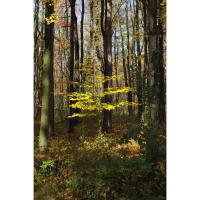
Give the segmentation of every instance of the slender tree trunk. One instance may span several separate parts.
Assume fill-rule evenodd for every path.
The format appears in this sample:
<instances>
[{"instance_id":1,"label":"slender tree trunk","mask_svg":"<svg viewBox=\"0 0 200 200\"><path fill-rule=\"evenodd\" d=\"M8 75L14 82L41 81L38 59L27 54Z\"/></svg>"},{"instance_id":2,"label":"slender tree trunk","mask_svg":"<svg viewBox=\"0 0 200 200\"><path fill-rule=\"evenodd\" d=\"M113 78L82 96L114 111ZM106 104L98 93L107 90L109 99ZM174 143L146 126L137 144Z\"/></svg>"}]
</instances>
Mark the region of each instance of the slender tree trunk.
<instances>
[{"instance_id":1,"label":"slender tree trunk","mask_svg":"<svg viewBox=\"0 0 200 200\"><path fill-rule=\"evenodd\" d=\"M34 120L36 121L38 116L39 108L38 102L39 102L39 71L39 59L38 42L38 34L39 10L39 0L35 0L34 17Z\"/></svg>"},{"instance_id":2,"label":"slender tree trunk","mask_svg":"<svg viewBox=\"0 0 200 200\"><path fill-rule=\"evenodd\" d=\"M139 22L140 24L139 19L139 1L137 0L136 7L136 30L137 34L136 39L137 37L136 41L137 45L137 69L136 73L137 87L137 93L139 105L138 106L138 119L140 122L142 115L143 110L142 101L142 73L141 69L142 65L141 62L141 58L140 41L140 36L139 31L140 33Z\"/></svg>"},{"instance_id":3,"label":"slender tree trunk","mask_svg":"<svg viewBox=\"0 0 200 200\"><path fill-rule=\"evenodd\" d=\"M81 40L81 51L80 66L80 82L84 81L81 79L83 78L82 75L83 62L84 54L84 48L83 50L84 44L84 35L83 31L84 17L85 8L84 5L84 0L82 0L82 5L81 20L81 26L80 30Z\"/></svg>"},{"instance_id":4,"label":"slender tree trunk","mask_svg":"<svg viewBox=\"0 0 200 200\"><path fill-rule=\"evenodd\" d=\"M117 41L118 43L117 38L116 32L117 34L117 29L115 29L114 40L114 65L116 80L116 85L117 89L119 87L118 76L118 44ZM116 102L119 102L119 94L117 94L116 98Z\"/></svg>"},{"instance_id":5,"label":"slender tree trunk","mask_svg":"<svg viewBox=\"0 0 200 200\"><path fill-rule=\"evenodd\" d=\"M75 11L75 6L76 0L70 0L71 11L71 15L70 34L70 57L69 70L70 74L69 79L70 83L69 90L70 93L77 91L73 82L75 81L75 76L78 75L74 73L77 69L79 65L79 52L77 28L77 19ZM74 133L74 129L77 122L77 118L69 118L69 128L68 130L69 134ZM76 113L76 109L70 107L70 116ZM71 105L75 102L69 101L69 105Z\"/></svg>"},{"instance_id":6,"label":"slender tree trunk","mask_svg":"<svg viewBox=\"0 0 200 200\"><path fill-rule=\"evenodd\" d=\"M70 32L70 54L69 73L70 71L69 79L70 83L69 88L69 93L74 92L74 85L72 83L74 79L74 39L75 29L74 25L75 19L75 1L77 0L70 0L71 11L71 15ZM69 121L69 133L73 133L74 132L74 128L75 124L74 118L70 118ZM73 115L74 111L74 109L72 108L70 108L70 115ZM70 105L73 103L69 101L69 105Z\"/></svg>"},{"instance_id":7,"label":"slender tree trunk","mask_svg":"<svg viewBox=\"0 0 200 200\"><path fill-rule=\"evenodd\" d=\"M79 44L78 31L77 18L75 14L75 20L74 24L75 32L75 36L74 40L75 46L75 70L74 77L75 81L79 82L80 81L79 77L80 79L79 73L80 75L79 60L80 59L79 52Z\"/></svg>"},{"instance_id":8,"label":"slender tree trunk","mask_svg":"<svg viewBox=\"0 0 200 200\"><path fill-rule=\"evenodd\" d=\"M51 51L52 51L50 59L52 59L51 62L52 64L50 66L50 93L49 108L49 135L53 135L55 134L55 130L53 129L55 129L54 124L55 124L54 115L54 75L53 60L54 62L53 53L53 47L54 45L52 41L51 47Z\"/></svg>"},{"instance_id":9,"label":"slender tree trunk","mask_svg":"<svg viewBox=\"0 0 200 200\"><path fill-rule=\"evenodd\" d=\"M148 27L147 22L147 2L145 1L143 1L143 11L144 15L143 13L144 29L144 35L143 39L144 43L144 69L143 84L143 89L144 89L148 87L148 79L147 77L148 73L147 75L148 69L148 39L147 34L148 36L147 31L148 31L147 28ZM147 96L145 92L145 101L144 99L145 103L147 99L146 98L146 97Z\"/></svg>"},{"instance_id":10,"label":"slender tree trunk","mask_svg":"<svg viewBox=\"0 0 200 200\"><path fill-rule=\"evenodd\" d=\"M66 36L66 41L70 40L70 38L71 30L69 34L69 29L71 29L71 25L69 23L69 4L68 6L69 0L65 0L65 7L66 23L66 28L65 32ZM64 49L64 54L66 62L66 73L69 77L70 75L70 61L71 47L68 49ZM65 92L69 92L70 91L69 87L71 86L67 87L67 91ZM68 78L67 79L68 81Z\"/></svg>"},{"instance_id":11,"label":"slender tree trunk","mask_svg":"<svg viewBox=\"0 0 200 200\"><path fill-rule=\"evenodd\" d=\"M94 37L94 32L95 34L94 29L94 0L90 0L89 6L90 8L90 45L89 50L90 48L89 52L90 51L89 53L92 57L93 53ZM93 93L95 93L95 86L96 88L95 83L95 67L93 64Z\"/></svg>"},{"instance_id":12,"label":"slender tree trunk","mask_svg":"<svg viewBox=\"0 0 200 200\"><path fill-rule=\"evenodd\" d=\"M39 136L39 145L40 151L43 151L47 149L47 140L49 128L50 119L49 114L50 116L50 111L49 106L51 106L50 103L50 92L51 86L50 88L51 80L51 74L53 67L53 43L54 39L53 35L54 29L54 25L52 22L49 26L46 21L45 24L45 51L43 65L42 88L42 103L41 120ZM53 12L54 8L53 5L49 5L49 3L46 3L45 12L45 17L49 17Z\"/></svg>"},{"instance_id":13,"label":"slender tree trunk","mask_svg":"<svg viewBox=\"0 0 200 200\"><path fill-rule=\"evenodd\" d=\"M158 97L158 108L159 106L158 113L158 118L160 123L165 123L166 119L165 102L166 97L165 92L166 94L165 83L165 77L164 60L164 42L163 35L164 37L163 26L163 20L161 14L165 8L163 8L161 4L162 2L162 0L158 0L159 15L158 24L158 40L159 58L158 71L157 75L159 80L158 81L159 92Z\"/></svg>"},{"instance_id":14,"label":"slender tree trunk","mask_svg":"<svg viewBox=\"0 0 200 200\"><path fill-rule=\"evenodd\" d=\"M135 32L135 20L134 15L135 17L134 3L133 5L133 9L131 4L130 2L131 21L132 27L132 33L133 37L132 39L131 54L131 58L132 62L130 66L131 68L131 73L132 71L131 76L133 77L131 77L133 92L133 101L135 101L136 91L137 93L136 84L137 86L136 81L136 69L137 65L136 60L136 49L135 51L136 47Z\"/></svg>"},{"instance_id":15,"label":"slender tree trunk","mask_svg":"<svg viewBox=\"0 0 200 200\"><path fill-rule=\"evenodd\" d=\"M122 55L122 59L123 69L124 75L125 87L128 87L128 80L127 76L126 63L125 57L124 44L124 39L121 26L119 23L121 37L121 41Z\"/></svg>"},{"instance_id":16,"label":"slender tree trunk","mask_svg":"<svg viewBox=\"0 0 200 200\"><path fill-rule=\"evenodd\" d=\"M105 16L104 18L105 20L102 34L103 36L104 57L104 77L112 77L112 0L105 0ZM102 130L105 132L109 132L109 131L112 127L112 111L110 110L104 109L103 112L103 119ZM110 88L112 87L112 80L107 80L109 81L105 81L103 85L104 91L106 91ZM112 96L110 95L105 95L104 98L104 103L109 104L113 103L112 102ZM101 10L101 14L102 13L104 12L104 1L101 1L102 6L103 10Z\"/></svg>"},{"instance_id":17,"label":"slender tree trunk","mask_svg":"<svg viewBox=\"0 0 200 200\"><path fill-rule=\"evenodd\" d=\"M149 0L148 9L148 16L149 22L148 20L149 28L149 59L148 57L149 63L148 72L149 86L150 88L148 97L149 101L149 104L151 112L150 113L153 120L156 118L157 114L158 106L156 102L156 97L157 89L155 80L156 74L156 68L158 64L158 58L159 58L157 46L157 0Z\"/></svg>"},{"instance_id":18,"label":"slender tree trunk","mask_svg":"<svg viewBox=\"0 0 200 200\"><path fill-rule=\"evenodd\" d=\"M90 3L89 8L90 6L90 51L91 51L93 47L93 43L94 29L94 15L93 10L94 4L93 0L91 0Z\"/></svg>"},{"instance_id":19,"label":"slender tree trunk","mask_svg":"<svg viewBox=\"0 0 200 200\"><path fill-rule=\"evenodd\" d=\"M122 56L122 60L123 68L124 75L125 87L129 87L128 73L127 72L128 70L126 64L126 60L124 46L124 39L122 31L122 28L120 24L119 24L121 39ZM132 93L128 93L127 96L127 100L130 104L132 101ZM132 107L130 106L128 106L128 111L131 116L132 111Z\"/></svg>"},{"instance_id":20,"label":"slender tree trunk","mask_svg":"<svg viewBox=\"0 0 200 200\"><path fill-rule=\"evenodd\" d=\"M42 99L41 95L42 97L42 78L43 68L44 52L41 50L45 48L45 46L44 42L41 42L40 45L39 57L38 62L39 62L38 65L38 70L37 74L39 74L36 76L40 77L37 79L39 80L38 83L38 106L39 104L38 113L38 119L41 119L41 111ZM46 6L42 5L43 17L41 25L40 38L40 40L44 41L45 31L45 19L44 21L45 13L45 7Z\"/></svg>"},{"instance_id":21,"label":"slender tree trunk","mask_svg":"<svg viewBox=\"0 0 200 200\"><path fill-rule=\"evenodd\" d=\"M59 49L58 53L59 52L60 68L60 76L59 74L61 81L62 83L63 81L63 72L64 74L63 67L63 58L62 60L63 56L63 51L61 43L59 43ZM61 120L63 120L63 106L64 108L63 99L64 101L63 95L60 95L59 102L60 100L59 111L61 113L59 113L61 117ZM60 86L60 92L63 93L63 85L61 82ZM61 37L61 34L59 30L59 37Z\"/></svg>"},{"instance_id":22,"label":"slender tree trunk","mask_svg":"<svg viewBox=\"0 0 200 200\"><path fill-rule=\"evenodd\" d=\"M129 20L128 13L129 15L128 6L128 0L126 3L126 22L127 38L127 66L128 80L129 84L128 84L131 89L132 87L131 75L130 62L130 46L129 42L130 44L129 37L130 37L129 34ZM128 102L132 102L132 93L130 90L127 94L127 95ZM128 105L128 109L129 115L132 115L133 110L132 105Z\"/></svg>"},{"instance_id":23,"label":"slender tree trunk","mask_svg":"<svg viewBox=\"0 0 200 200\"><path fill-rule=\"evenodd\" d=\"M69 13L68 9L69 11L68 6L68 0L65 0L65 8L66 22L66 38L70 37L69 36Z\"/></svg>"},{"instance_id":24,"label":"slender tree trunk","mask_svg":"<svg viewBox=\"0 0 200 200\"><path fill-rule=\"evenodd\" d=\"M50 73L50 91L49 108L49 135L53 135L55 134L54 125L55 122L54 117L54 23L52 23L53 27L52 25L52 31L51 29L52 33L51 32L52 36L52 37L50 41L51 41L50 52L51 50L51 55L50 60L51 58ZM51 5L51 15L54 11L54 7L55 6ZM51 0L51 4L55 3Z\"/></svg>"}]
</instances>

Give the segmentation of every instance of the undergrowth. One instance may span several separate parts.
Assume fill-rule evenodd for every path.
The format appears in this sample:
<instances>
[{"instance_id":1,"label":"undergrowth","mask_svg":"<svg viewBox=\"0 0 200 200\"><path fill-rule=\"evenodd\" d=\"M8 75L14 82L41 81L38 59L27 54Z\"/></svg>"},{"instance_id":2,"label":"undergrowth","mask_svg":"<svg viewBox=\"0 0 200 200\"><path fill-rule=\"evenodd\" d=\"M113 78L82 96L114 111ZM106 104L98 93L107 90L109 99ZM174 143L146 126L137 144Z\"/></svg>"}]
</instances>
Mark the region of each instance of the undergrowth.
<instances>
[{"instance_id":1,"label":"undergrowth","mask_svg":"<svg viewBox=\"0 0 200 200\"><path fill-rule=\"evenodd\" d=\"M133 129L117 136L116 133L106 135L100 132L91 137L86 134L82 134L78 139L67 139L61 136L50 139L48 152L42 154L36 151L35 156L34 182L35 184L35 199L40 200L112 200L159 200L166 199L165 189L166 185L165 168L165 159L161 157L155 162L147 160L145 152L146 142L144 138L145 130ZM160 145L165 139L164 137L160 137Z\"/></svg>"}]
</instances>

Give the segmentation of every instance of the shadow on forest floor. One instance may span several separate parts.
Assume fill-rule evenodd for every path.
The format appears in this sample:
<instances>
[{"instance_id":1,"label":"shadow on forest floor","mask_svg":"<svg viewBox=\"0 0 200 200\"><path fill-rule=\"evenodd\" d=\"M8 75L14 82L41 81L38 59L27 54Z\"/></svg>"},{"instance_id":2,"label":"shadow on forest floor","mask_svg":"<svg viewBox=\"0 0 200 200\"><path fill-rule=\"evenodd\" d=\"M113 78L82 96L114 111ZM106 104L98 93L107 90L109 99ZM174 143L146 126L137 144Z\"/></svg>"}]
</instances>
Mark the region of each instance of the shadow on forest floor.
<instances>
[{"instance_id":1,"label":"shadow on forest floor","mask_svg":"<svg viewBox=\"0 0 200 200\"><path fill-rule=\"evenodd\" d=\"M127 124L125 119L121 121L114 119L113 129L111 133L106 135L101 133L99 129L99 124L98 120L90 119L87 123L81 122L73 136L67 135L66 123L57 124L56 128L57 134L49 139L49 150L45 153L41 153L35 148L34 182L35 188L35 199L38 200L123 200L159 200L166 199L165 189L166 185L165 170L165 158L161 157L155 162L147 162L145 154L145 148L146 142L144 138L144 134L138 126L134 124ZM160 136L160 151L165 151L165 136L163 132Z\"/></svg>"}]
</instances>

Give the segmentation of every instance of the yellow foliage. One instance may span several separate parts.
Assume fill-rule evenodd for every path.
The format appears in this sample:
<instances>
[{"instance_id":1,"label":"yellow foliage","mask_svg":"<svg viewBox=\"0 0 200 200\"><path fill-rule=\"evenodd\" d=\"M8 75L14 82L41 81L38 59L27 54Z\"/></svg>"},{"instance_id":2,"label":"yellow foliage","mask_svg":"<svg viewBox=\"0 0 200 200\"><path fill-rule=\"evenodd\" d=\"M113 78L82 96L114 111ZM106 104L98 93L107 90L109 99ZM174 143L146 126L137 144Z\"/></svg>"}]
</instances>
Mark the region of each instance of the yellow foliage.
<instances>
[{"instance_id":1,"label":"yellow foliage","mask_svg":"<svg viewBox=\"0 0 200 200\"><path fill-rule=\"evenodd\" d=\"M83 143L83 148L87 151L96 151L100 153L108 153L111 148L114 144L114 140L110 137L103 134L104 133L99 132L94 139L95 140L85 140Z\"/></svg>"},{"instance_id":2,"label":"yellow foliage","mask_svg":"<svg viewBox=\"0 0 200 200\"><path fill-rule=\"evenodd\" d=\"M108 90L104 92L100 92L96 94L94 94L91 92L87 92L83 93L79 92L75 92L68 94L69 100L71 102L70 107L73 108L77 108L84 111L100 111L100 112L105 109L106 110L115 110L115 109L120 107L132 105L133 106L139 105L138 103L125 101L116 103L115 104L102 102L102 97L106 96L107 95L113 95L119 93L126 93L133 90L129 87L122 87L118 88L108 88ZM72 117L81 117L88 116L84 114L82 115L77 115ZM76 84L79 84L77 81Z\"/></svg>"},{"instance_id":3,"label":"yellow foliage","mask_svg":"<svg viewBox=\"0 0 200 200\"><path fill-rule=\"evenodd\" d=\"M72 115L67 117L69 118L82 117L91 116L95 116L95 114L85 114L79 113L75 113Z\"/></svg>"},{"instance_id":4,"label":"yellow foliage","mask_svg":"<svg viewBox=\"0 0 200 200\"><path fill-rule=\"evenodd\" d=\"M108 90L102 93L101 96L109 95L113 94L122 93L126 93L130 91L131 91L133 90L129 87L124 87L122 88L108 88Z\"/></svg>"},{"instance_id":5,"label":"yellow foliage","mask_svg":"<svg viewBox=\"0 0 200 200\"><path fill-rule=\"evenodd\" d=\"M118 75L119 76L114 75L112 76L95 76L96 80L101 82L102 83L107 82L105 81L115 80L120 76Z\"/></svg>"},{"instance_id":6,"label":"yellow foliage","mask_svg":"<svg viewBox=\"0 0 200 200\"><path fill-rule=\"evenodd\" d=\"M115 106L111 104L101 103L102 109L109 110L114 110L115 108Z\"/></svg>"},{"instance_id":7,"label":"yellow foliage","mask_svg":"<svg viewBox=\"0 0 200 200\"><path fill-rule=\"evenodd\" d=\"M131 157L138 156L140 152L141 148L140 150L140 145L134 140L132 139L128 141L128 143L123 144L119 144L114 148L113 149L114 154L118 155L122 157L127 156L127 157Z\"/></svg>"},{"instance_id":8,"label":"yellow foliage","mask_svg":"<svg viewBox=\"0 0 200 200\"><path fill-rule=\"evenodd\" d=\"M105 154L105 153L110 156L115 156L123 158L124 157L132 158L133 157L139 156L141 151L140 145L134 140L132 139L128 141L128 143L119 144L110 136L104 134L100 132L101 133L98 133L94 139L95 140L85 140L83 143L83 147L79 147L82 148L86 151L90 151L98 152L98 154Z\"/></svg>"},{"instance_id":9,"label":"yellow foliage","mask_svg":"<svg viewBox=\"0 0 200 200\"><path fill-rule=\"evenodd\" d=\"M98 110L101 108L96 104L88 104L91 102L87 101L89 102L82 102L80 101L75 103L71 105L70 106L70 107L75 108L77 108L83 110L90 110L91 111Z\"/></svg>"},{"instance_id":10,"label":"yellow foliage","mask_svg":"<svg viewBox=\"0 0 200 200\"><path fill-rule=\"evenodd\" d=\"M91 97L92 99L92 94L88 92L84 93L73 92L72 94L68 95L69 96L69 100L72 101L88 101L92 102L92 101Z\"/></svg>"},{"instance_id":11,"label":"yellow foliage","mask_svg":"<svg viewBox=\"0 0 200 200\"><path fill-rule=\"evenodd\" d=\"M54 5L60 5L61 2L60 1L48 0L39 0L44 4L48 4L49 6Z\"/></svg>"},{"instance_id":12,"label":"yellow foliage","mask_svg":"<svg viewBox=\"0 0 200 200\"><path fill-rule=\"evenodd\" d=\"M54 13L50 16L45 18L45 20L46 20L48 25L57 21L58 21L59 17L57 14Z\"/></svg>"}]
</instances>

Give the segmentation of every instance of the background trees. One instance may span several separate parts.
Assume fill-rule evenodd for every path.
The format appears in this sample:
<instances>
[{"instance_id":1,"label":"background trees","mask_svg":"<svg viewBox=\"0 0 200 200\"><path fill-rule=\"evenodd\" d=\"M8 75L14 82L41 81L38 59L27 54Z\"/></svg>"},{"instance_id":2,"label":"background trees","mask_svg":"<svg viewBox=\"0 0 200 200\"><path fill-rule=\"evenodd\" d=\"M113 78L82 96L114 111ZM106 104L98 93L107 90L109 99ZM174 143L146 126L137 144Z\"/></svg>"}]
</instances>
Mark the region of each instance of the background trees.
<instances>
[{"instance_id":1,"label":"background trees","mask_svg":"<svg viewBox=\"0 0 200 200\"><path fill-rule=\"evenodd\" d=\"M73 132L80 116L91 114L96 114L100 111L104 114L100 119L100 123L103 131L108 132L112 127L112 115L126 115L127 111L132 118L132 122L136 121L140 123L146 121L156 120L160 123L165 122L165 14L165 6L166 2L161 0L138 1L120 0L116 1L104 0L100 2L96 2L92 0L82 1L35 1L35 13L34 17L35 27L34 37L35 43L34 51L35 71L34 77L35 111L35 124L40 124L40 111L43 107L42 102L42 98L48 94L49 108L49 134L54 134L54 121L57 122L64 120L69 124L69 132ZM49 85L50 92L41 93L42 79L42 70L45 74L45 64L42 60L48 48L50 52ZM85 102L78 97L84 92L90 96L90 102ZM55 39L53 43L53 28L55 25ZM44 18L44 5L46 8L46 13ZM77 91L76 98L72 95Z\"/></svg>"}]
</instances>

